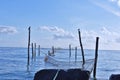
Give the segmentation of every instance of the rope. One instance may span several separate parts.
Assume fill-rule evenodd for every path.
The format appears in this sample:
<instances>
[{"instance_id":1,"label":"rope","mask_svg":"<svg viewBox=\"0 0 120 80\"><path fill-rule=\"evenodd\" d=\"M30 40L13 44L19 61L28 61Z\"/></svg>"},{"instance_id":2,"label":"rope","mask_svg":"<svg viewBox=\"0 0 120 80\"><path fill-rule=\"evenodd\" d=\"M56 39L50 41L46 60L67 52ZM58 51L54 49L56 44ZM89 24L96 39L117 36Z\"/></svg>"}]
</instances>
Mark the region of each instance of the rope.
<instances>
[{"instance_id":1,"label":"rope","mask_svg":"<svg viewBox=\"0 0 120 80\"><path fill-rule=\"evenodd\" d=\"M90 71L89 69L90 73L91 73L93 69L94 63L94 59L88 59L86 62L88 63L85 63L87 64L85 68L86 69L90 68L88 67L91 66L92 66L91 69ZM88 62L87 62L87 61L90 61Z\"/></svg>"},{"instance_id":2,"label":"rope","mask_svg":"<svg viewBox=\"0 0 120 80\"><path fill-rule=\"evenodd\" d=\"M43 51L41 50L42 53L46 55L48 55Z\"/></svg>"},{"instance_id":3,"label":"rope","mask_svg":"<svg viewBox=\"0 0 120 80\"><path fill-rule=\"evenodd\" d=\"M56 80L57 77L60 70L61 69L58 69L53 79L54 80Z\"/></svg>"}]
</instances>

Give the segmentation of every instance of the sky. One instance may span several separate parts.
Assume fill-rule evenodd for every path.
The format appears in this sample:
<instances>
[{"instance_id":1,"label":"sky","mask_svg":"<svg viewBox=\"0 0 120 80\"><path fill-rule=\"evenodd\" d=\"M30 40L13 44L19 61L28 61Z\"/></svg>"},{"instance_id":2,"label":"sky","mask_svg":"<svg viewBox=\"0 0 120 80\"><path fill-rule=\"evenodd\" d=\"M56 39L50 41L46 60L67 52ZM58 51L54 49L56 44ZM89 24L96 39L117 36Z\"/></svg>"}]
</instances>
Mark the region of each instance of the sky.
<instances>
[{"instance_id":1,"label":"sky","mask_svg":"<svg viewBox=\"0 0 120 80\"><path fill-rule=\"evenodd\" d=\"M99 37L99 49L110 50L120 50L120 22L120 0L0 0L0 47L27 47L28 39L28 27L31 26L31 43L35 43L40 46L45 48L45 47L49 48L53 46L54 46L58 48L68 48L70 43L74 49L74 47L79 47L79 43L78 30L79 28L81 32L83 48L86 49L95 49L96 36L97 37Z\"/></svg>"}]
</instances>

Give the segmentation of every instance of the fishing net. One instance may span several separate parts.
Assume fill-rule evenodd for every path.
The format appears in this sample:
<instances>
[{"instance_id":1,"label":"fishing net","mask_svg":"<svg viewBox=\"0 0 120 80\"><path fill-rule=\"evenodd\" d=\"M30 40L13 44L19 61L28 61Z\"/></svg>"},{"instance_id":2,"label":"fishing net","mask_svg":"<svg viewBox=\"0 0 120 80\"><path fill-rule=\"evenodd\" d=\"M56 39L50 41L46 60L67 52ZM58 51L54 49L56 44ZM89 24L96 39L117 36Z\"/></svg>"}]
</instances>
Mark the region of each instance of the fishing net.
<instances>
[{"instance_id":1,"label":"fishing net","mask_svg":"<svg viewBox=\"0 0 120 80\"><path fill-rule=\"evenodd\" d=\"M46 55L48 56L45 57L45 61L54 65L54 67L55 65L57 69L68 69L77 68L81 68L83 70L87 70L91 72L93 68L94 60L95 59L90 59L86 60L84 65L82 65L82 61L64 61L56 60L54 57Z\"/></svg>"}]
</instances>

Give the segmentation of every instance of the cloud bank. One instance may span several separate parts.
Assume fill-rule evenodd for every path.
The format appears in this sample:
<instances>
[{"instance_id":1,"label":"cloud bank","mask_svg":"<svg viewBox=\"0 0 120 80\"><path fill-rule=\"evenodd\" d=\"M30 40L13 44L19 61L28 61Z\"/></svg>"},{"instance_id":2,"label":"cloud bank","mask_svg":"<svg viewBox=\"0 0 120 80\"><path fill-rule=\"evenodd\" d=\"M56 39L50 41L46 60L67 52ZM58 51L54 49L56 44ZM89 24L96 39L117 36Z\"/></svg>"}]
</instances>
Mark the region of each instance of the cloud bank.
<instances>
[{"instance_id":1,"label":"cloud bank","mask_svg":"<svg viewBox=\"0 0 120 80\"><path fill-rule=\"evenodd\" d=\"M40 27L40 30L48 31L53 33L54 40L55 39L74 39L74 35L73 34L69 32L64 30L64 29L54 26L55 27L47 26L44 26Z\"/></svg>"},{"instance_id":2,"label":"cloud bank","mask_svg":"<svg viewBox=\"0 0 120 80\"><path fill-rule=\"evenodd\" d=\"M96 37L99 37L100 38L100 42L99 42L101 47L99 48L104 49L116 49L120 48L118 47L120 43L120 32L114 29L109 29L108 26L101 26L101 29L97 30L92 29L92 30L81 29L81 33L82 41L83 44L85 49L87 48L90 49L94 49L94 46L96 41ZM39 28L41 29L39 30L46 31L53 33L53 35L51 35L55 38L53 39L65 39L62 41L66 40L64 41L69 41L67 42L75 45L73 46L77 45L75 46L79 46L79 43L77 30L76 28L76 33L74 34L71 32L69 32L63 29L58 27L43 26ZM67 40L68 39L70 40ZM74 40L76 41L73 41Z\"/></svg>"},{"instance_id":3,"label":"cloud bank","mask_svg":"<svg viewBox=\"0 0 120 80\"><path fill-rule=\"evenodd\" d=\"M111 30L104 26L99 30L95 30L97 31L91 30L81 30L81 33L83 41L93 43L91 42L95 42L96 38L95 40L96 37L100 37L100 39L101 43L105 44L112 43L120 43L120 34L119 36L120 32L119 31L115 31ZM55 39L75 39L76 41L75 35L77 35L78 37L77 30L76 28L76 34L73 34L71 31L71 33L67 31L64 30L64 29L57 27L42 26L41 28L40 26L40 30L44 31L48 31L53 33L54 40Z\"/></svg>"},{"instance_id":4,"label":"cloud bank","mask_svg":"<svg viewBox=\"0 0 120 80\"><path fill-rule=\"evenodd\" d=\"M96 36L100 37L100 42L103 44L116 43L120 43L120 34L119 36L120 32L118 31L114 31L109 29L105 27L100 28L102 29L96 31L90 30L83 30L82 35L84 36L82 38L85 40L87 40L87 42L91 42L95 41L95 37L98 37Z\"/></svg>"},{"instance_id":5,"label":"cloud bank","mask_svg":"<svg viewBox=\"0 0 120 80\"><path fill-rule=\"evenodd\" d=\"M82 40L82 41L84 48L90 49L94 49L95 47L94 46L96 41L96 37L99 37L99 47L100 49L111 50L119 50L120 48L120 35L118 34L120 34L119 30L111 29L108 28L104 26L100 29L98 30L89 30L91 29L87 30L83 30L85 29L81 30Z\"/></svg>"},{"instance_id":6,"label":"cloud bank","mask_svg":"<svg viewBox=\"0 0 120 80\"><path fill-rule=\"evenodd\" d=\"M17 32L17 29L15 27L7 26L1 26L0 24L0 33L5 34L13 34Z\"/></svg>"}]
</instances>

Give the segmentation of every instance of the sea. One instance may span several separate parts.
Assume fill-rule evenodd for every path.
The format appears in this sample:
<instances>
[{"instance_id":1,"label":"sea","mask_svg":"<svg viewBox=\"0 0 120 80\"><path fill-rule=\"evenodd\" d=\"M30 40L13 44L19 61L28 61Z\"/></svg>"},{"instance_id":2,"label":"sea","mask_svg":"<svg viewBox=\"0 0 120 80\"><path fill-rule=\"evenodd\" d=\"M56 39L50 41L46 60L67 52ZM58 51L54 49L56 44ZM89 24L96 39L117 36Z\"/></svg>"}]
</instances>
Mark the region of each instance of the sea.
<instances>
[{"instance_id":1,"label":"sea","mask_svg":"<svg viewBox=\"0 0 120 80\"><path fill-rule=\"evenodd\" d=\"M40 50L40 54L37 52L39 52L37 48L36 51L36 56L32 57L32 51L30 48L30 61L29 66L27 63L28 59L28 55L27 48L15 47L0 47L0 80L33 80L34 78L35 73L40 70L48 68L54 68L55 65L48 64L44 61L46 54L52 49L50 48L41 48ZM98 50L98 56L97 69L96 76L97 80L109 80L109 77L113 74L120 74L120 50ZM69 49L64 49L60 48L55 50L55 54L56 58L62 61L69 61L71 59L73 62L75 59L75 51L73 48L71 52L71 57L69 57ZM86 61L88 59L93 59L95 56L95 50L87 49L84 50L85 57ZM81 51L79 48L77 51L77 59L75 60L82 61ZM91 79L93 78L93 74L91 72Z\"/></svg>"}]
</instances>

